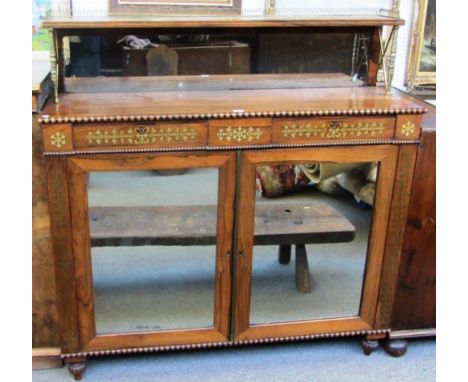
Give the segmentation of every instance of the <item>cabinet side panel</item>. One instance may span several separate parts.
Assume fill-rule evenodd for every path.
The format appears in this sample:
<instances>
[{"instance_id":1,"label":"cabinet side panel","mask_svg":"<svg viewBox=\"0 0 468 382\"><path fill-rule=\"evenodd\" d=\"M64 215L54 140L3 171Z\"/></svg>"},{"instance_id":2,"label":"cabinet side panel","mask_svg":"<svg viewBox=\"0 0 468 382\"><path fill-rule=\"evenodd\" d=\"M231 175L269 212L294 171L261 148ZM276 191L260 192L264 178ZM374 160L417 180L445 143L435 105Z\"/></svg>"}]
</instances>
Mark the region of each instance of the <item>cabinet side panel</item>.
<instances>
[{"instance_id":1,"label":"cabinet side panel","mask_svg":"<svg viewBox=\"0 0 468 382\"><path fill-rule=\"evenodd\" d=\"M77 310L75 290L75 281L72 246L72 236L70 220L69 195L67 176L67 165L66 158L57 157L47 158L47 176L49 200L49 205L52 239L52 245L54 254L57 301L62 347L62 352L75 352L79 350L79 338L77 322Z\"/></svg>"},{"instance_id":2,"label":"cabinet side panel","mask_svg":"<svg viewBox=\"0 0 468 382\"><path fill-rule=\"evenodd\" d=\"M58 317L56 304L54 267L50 229L50 221L47 197L47 184L45 160L42 154L42 141L40 127L37 122L37 115L33 115L32 120L32 344L33 348L59 346Z\"/></svg>"},{"instance_id":3,"label":"cabinet side panel","mask_svg":"<svg viewBox=\"0 0 468 382\"><path fill-rule=\"evenodd\" d=\"M380 290L375 323L376 329L390 326L392 310L401 254L401 250L405 231L406 221L415 163L417 148L415 145L408 145L399 147L398 162L391 205L387 236L381 278Z\"/></svg>"},{"instance_id":4,"label":"cabinet side panel","mask_svg":"<svg viewBox=\"0 0 468 382\"><path fill-rule=\"evenodd\" d=\"M394 306L393 310L392 329L397 330L424 329L435 328L436 324L436 131L423 131L422 140L418 153L406 229Z\"/></svg>"}]
</instances>

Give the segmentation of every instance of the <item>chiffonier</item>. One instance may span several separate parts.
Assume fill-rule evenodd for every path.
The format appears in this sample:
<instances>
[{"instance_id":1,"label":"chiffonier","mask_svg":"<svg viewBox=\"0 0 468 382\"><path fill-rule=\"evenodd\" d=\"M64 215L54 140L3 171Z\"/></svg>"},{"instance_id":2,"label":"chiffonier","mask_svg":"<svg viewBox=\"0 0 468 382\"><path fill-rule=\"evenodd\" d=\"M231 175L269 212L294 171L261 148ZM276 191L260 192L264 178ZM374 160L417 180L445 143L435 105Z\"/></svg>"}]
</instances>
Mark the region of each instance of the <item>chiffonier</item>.
<instances>
[{"instance_id":1,"label":"chiffonier","mask_svg":"<svg viewBox=\"0 0 468 382\"><path fill-rule=\"evenodd\" d=\"M101 355L139 353L352 336L361 336L364 353L368 355L386 338L386 350L395 357L406 352L406 343L391 338L391 322L407 214L424 105L390 88L392 59L385 56L394 32L403 20L380 12L348 15L193 17L53 17L45 23L53 40L51 59L55 98L39 115L46 161L50 217L55 268L62 357L77 380L82 376L87 358ZM380 67L386 86L376 86ZM132 40L144 44L139 49L125 43ZM381 39L383 28L388 28L386 42Z\"/></svg>"}]
</instances>

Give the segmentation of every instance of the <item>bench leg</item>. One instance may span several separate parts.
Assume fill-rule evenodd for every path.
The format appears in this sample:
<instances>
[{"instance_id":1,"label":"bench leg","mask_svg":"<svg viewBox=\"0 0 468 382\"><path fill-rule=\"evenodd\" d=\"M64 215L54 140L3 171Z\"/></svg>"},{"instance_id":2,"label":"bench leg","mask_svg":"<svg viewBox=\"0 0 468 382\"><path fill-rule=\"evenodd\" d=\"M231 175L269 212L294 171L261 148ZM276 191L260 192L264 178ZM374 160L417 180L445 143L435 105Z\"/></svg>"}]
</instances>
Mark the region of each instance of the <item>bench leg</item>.
<instances>
[{"instance_id":1,"label":"bench leg","mask_svg":"<svg viewBox=\"0 0 468 382\"><path fill-rule=\"evenodd\" d=\"M307 255L305 245L296 245L296 289L301 293L310 293L312 292L310 271L309 270Z\"/></svg>"},{"instance_id":2,"label":"bench leg","mask_svg":"<svg viewBox=\"0 0 468 382\"><path fill-rule=\"evenodd\" d=\"M279 245L278 258L279 263L283 265L286 265L290 263L291 257L291 245L287 244L289 245Z\"/></svg>"}]
</instances>

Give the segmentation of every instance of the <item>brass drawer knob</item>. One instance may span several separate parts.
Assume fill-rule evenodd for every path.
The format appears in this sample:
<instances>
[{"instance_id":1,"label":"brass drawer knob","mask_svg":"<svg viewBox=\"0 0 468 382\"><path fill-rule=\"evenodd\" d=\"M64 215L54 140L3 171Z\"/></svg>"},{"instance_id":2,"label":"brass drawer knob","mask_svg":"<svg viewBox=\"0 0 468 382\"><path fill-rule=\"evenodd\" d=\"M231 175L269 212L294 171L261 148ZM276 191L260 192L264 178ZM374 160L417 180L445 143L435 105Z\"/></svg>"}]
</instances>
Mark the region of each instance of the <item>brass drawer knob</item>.
<instances>
[{"instance_id":1,"label":"brass drawer knob","mask_svg":"<svg viewBox=\"0 0 468 382\"><path fill-rule=\"evenodd\" d=\"M328 128L331 129L336 129L341 127L342 126L342 122L336 121L332 121L328 123Z\"/></svg>"}]
</instances>

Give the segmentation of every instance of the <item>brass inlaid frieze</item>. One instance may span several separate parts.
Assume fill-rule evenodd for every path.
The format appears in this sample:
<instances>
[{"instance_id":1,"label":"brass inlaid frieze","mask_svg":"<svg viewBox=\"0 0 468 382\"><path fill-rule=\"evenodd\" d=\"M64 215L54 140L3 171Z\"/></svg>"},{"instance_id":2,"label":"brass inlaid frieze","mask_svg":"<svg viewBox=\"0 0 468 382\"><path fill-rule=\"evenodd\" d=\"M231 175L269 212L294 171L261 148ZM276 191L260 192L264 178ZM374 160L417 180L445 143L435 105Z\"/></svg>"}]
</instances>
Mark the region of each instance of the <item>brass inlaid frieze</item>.
<instances>
[{"instance_id":1,"label":"brass inlaid frieze","mask_svg":"<svg viewBox=\"0 0 468 382\"><path fill-rule=\"evenodd\" d=\"M242 127L232 127L222 128L218 130L217 134L217 138L221 141L225 141L229 142L233 141L240 142L246 141L250 142L256 140L260 140L263 134L262 128L246 127Z\"/></svg>"},{"instance_id":2,"label":"brass inlaid frieze","mask_svg":"<svg viewBox=\"0 0 468 382\"><path fill-rule=\"evenodd\" d=\"M88 132L87 138L89 144L104 145L141 145L155 143L189 142L197 139L197 131L195 128L183 127L142 127L130 128L122 130L113 129L110 131L104 131L98 130Z\"/></svg>"},{"instance_id":3,"label":"brass inlaid frieze","mask_svg":"<svg viewBox=\"0 0 468 382\"><path fill-rule=\"evenodd\" d=\"M371 137L383 133L385 129L385 124L382 122L353 122L353 123L333 121L334 122L324 122L316 123L310 122L305 124L295 123L287 124L283 126L282 133L285 138L306 138L317 137L333 139L345 138L350 136L359 137Z\"/></svg>"},{"instance_id":4,"label":"brass inlaid frieze","mask_svg":"<svg viewBox=\"0 0 468 382\"><path fill-rule=\"evenodd\" d=\"M409 136L415 132L415 128L416 128L415 124L411 122L405 122L401 127L401 131L403 135L408 136Z\"/></svg>"},{"instance_id":5,"label":"brass inlaid frieze","mask_svg":"<svg viewBox=\"0 0 468 382\"><path fill-rule=\"evenodd\" d=\"M55 133L51 135L51 144L56 147L59 148L60 148L66 144L66 139L65 135L59 132L55 132Z\"/></svg>"}]
</instances>

